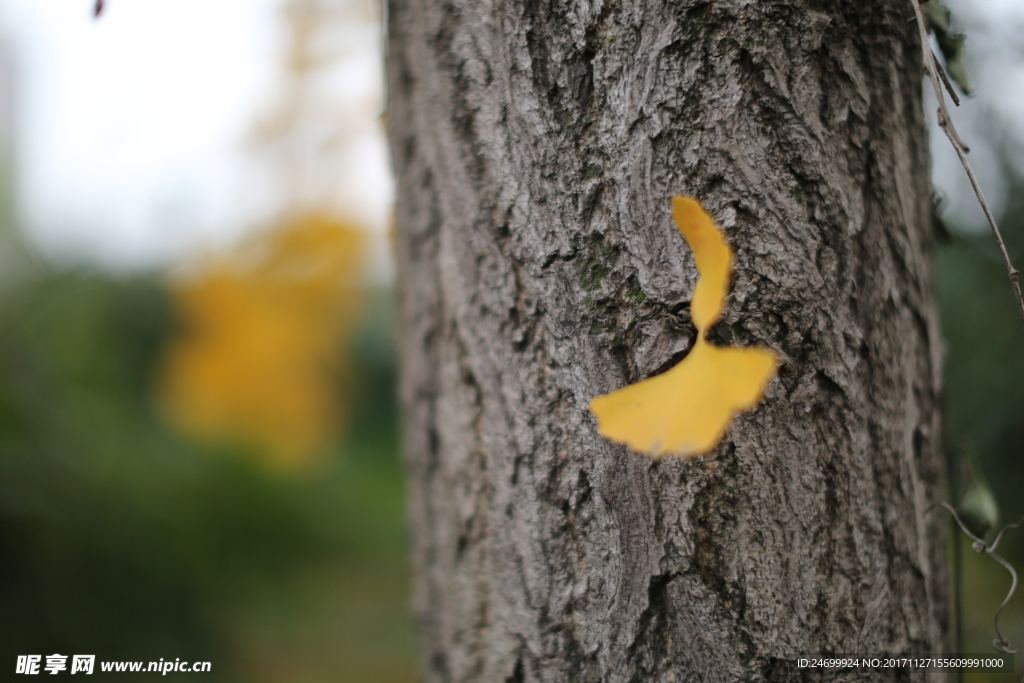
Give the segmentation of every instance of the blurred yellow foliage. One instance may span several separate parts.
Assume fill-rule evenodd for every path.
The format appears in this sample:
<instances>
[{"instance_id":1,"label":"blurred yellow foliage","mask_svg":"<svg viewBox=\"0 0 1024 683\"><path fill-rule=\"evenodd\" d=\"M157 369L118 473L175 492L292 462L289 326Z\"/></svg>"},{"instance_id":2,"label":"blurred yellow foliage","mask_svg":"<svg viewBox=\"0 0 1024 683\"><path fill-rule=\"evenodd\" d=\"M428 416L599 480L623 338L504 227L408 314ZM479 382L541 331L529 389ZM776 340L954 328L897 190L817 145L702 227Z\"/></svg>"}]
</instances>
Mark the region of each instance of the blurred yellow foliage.
<instances>
[{"instance_id":1,"label":"blurred yellow foliage","mask_svg":"<svg viewBox=\"0 0 1024 683\"><path fill-rule=\"evenodd\" d=\"M292 466L311 462L338 428L345 411L337 388L344 368L341 359L359 311L357 285L363 261L364 232L322 214L305 214L293 218L229 255L210 260L199 272L173 286L173 297L184 327L167 352L159 387L160 402L169 421L182 432L201 441L240 444L262 455L273 465Z\"/></svg>"}]
</instances>

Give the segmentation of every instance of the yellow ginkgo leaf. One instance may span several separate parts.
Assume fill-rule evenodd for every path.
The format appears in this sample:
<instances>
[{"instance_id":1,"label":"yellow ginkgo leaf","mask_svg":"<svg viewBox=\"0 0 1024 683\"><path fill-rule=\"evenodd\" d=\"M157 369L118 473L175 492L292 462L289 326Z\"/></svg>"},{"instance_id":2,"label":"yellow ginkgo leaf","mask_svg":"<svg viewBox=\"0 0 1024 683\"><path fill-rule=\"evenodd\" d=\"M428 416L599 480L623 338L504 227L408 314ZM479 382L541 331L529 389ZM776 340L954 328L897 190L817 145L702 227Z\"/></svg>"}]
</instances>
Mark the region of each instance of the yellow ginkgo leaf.
<instances>
[{"instance_id":1,"label":"yellow ginkgo leaf","mask_svg":"<svg viewBox=\"0 0 1024 683\"><path fill-rule=\"evenodd\" d=\"M160 402L172 426L200 441L240 444L270 464L289 467L312 463L337 431L346 399L337 389L344 368L342 351L357 321L360 295L357 288L364 251L362 230L322 213L298 214L231 253L210 262L187 279L175 284L172 293L184 325L167 350L159 386Z\"/></svg>"},{"instance_id":2,"label":"yellow ginkgo leaf","mask_svg":"<svg viewBox=\"0 0 1024 683\"><path fill-rule=\"evenodd\" d=\"M697 343L685 359L667 372L591 400L590 409L598 421L598 431L604 437L656 458L668 455L691 457L708 453L718 444L735 414L752 409L758 403L777 366L776 355L768 349L756 348L715 347L706 341L705 332L721 315L731 270L732 253L721 232L696 200L683 197L673 197L673 215L678 227L694 252L699 275L691 305L691 314L698 331Z\"/></svg>"},{"instance_id":3,"label":"yellow ginkgo leaf","mask_svg":"<svg viewBox=\"0 0 1024 683\"><path fill-rule=\"evenodd\" d=\"M628 445L634 451L656 457L667 455L690 456L705 454L717 445L734 414L753 408L761 398L764 388L774 373L776 361L772 352L759 348L717 348L699 337L694 349L678 364L667 372L594 399L589 407L599 421L599 433L607 439Z\"/></svg>"}]
</instances>

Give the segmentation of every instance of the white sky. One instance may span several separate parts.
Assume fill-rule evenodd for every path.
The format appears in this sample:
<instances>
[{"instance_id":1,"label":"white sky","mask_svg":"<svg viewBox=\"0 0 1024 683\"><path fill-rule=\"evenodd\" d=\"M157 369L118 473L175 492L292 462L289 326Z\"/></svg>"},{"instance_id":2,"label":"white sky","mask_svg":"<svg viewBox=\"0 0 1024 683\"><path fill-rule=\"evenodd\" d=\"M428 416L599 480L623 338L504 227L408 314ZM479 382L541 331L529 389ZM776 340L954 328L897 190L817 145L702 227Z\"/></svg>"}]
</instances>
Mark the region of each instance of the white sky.
<instances>
[{"instance_id":1,"label":"white sky","mask_svg":"<svg viewBox=\"0 0 1024 683\"><path fill-rule=\"evenodd\" d=\"M116 269L170 264L197 249L230 243L244 230L273 219L266 196L254 184L251 149L244 148L256 115L265 112L275 93L282 45L281 0L107 0L102 18L92 19L93 0L0 0L0 28L16 59L16 147L19 218L36 249L61 260L97 262ZM339 98L351 97L356 106L351 115L363 117L362 138L348 145L346 187L338 192L345 209L377 234L383 233L390 209L391 190L384 139L374 117L380 112L379 33L370 28L346 55L349 77L336 85ZM389 269L381 261L377 275Z\"/></svg>"},{"instance_id":2,"label":"white sky","mask_svg":"<svg viewBox=\"0 0 1024 683\"><path fill-rule=\"evenodd\" d=\"M245 230L270 220L274 203L252 172L252 155L242 147L255 118L273 96L280 44L279 0L108 0L104 17L92 20L93 0L0 0L0 36L14 51L18 68L16 128L19 216L34 246L55 259L96 262L119 269L171 264L201 247L228 244ZM1024 0L947 0L961 26L968 30L969 72L979 94L953 113L989 198L997 209L1005 203L1006 189L986 134L994 121L1019 131L1024 113ZM346 148L334 193L340 204L380 236L387 227L392 191L384 140L374 116L380 111L381 71L378 33L366 29L334 74L338 96L358 104L350 115L363 118L361 137ZM933 128L933 180L946 199L946 216L965 230L985 230L984 219L947 140ZM380 238L375 273L385 279L390 271ZM1024 146L1013 134L1007 144Z\"/></svg>"}]
</instances>

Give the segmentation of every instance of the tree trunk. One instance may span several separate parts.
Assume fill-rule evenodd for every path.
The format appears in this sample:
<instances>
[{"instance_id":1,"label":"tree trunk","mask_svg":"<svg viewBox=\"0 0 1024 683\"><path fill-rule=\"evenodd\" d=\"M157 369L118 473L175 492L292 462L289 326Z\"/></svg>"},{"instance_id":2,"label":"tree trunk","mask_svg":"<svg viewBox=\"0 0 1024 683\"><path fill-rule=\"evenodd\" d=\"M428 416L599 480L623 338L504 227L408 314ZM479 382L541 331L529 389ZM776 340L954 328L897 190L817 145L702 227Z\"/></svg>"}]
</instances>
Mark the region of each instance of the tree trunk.
<instances>
[{"instance_id":1,"label":"tree trunk","mask_svg":"<svg viewBox=\"0 0 1024 683\"><path fill-rule=\"evenodd\" d=\"M937 407L941 348L933 295L931 217L918 38L906 1L596 0L391 0L389 19L390 135L398 180L397 241L401 305L401 365L415 590L426 681L817 681L788 660L799 653L948 652L949 621L943 516L927 508L944 494ZM718 343L776 349L783 362L758 409L736 419L712 456L654 461L599 438L587 402L601 394L663 371L682 358L695 338L688 305L696 275L692 254L670 220L670 197L692 194L716 217L736 251L735 276L723 319L708 338ZM854 670L825 680L924 680L924 672Z\"/></svg>"}]
</instances>

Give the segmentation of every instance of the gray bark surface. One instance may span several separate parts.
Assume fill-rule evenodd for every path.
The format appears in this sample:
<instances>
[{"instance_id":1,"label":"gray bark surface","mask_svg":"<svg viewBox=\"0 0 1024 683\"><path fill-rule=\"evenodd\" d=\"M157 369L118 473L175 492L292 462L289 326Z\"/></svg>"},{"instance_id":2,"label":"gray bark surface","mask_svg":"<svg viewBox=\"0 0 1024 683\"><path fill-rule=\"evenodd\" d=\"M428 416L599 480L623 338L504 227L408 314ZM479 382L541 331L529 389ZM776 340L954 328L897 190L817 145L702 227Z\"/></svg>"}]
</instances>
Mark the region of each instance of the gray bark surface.
<instances>
[{"instance_id":1,"label":"gray bark surface","mask_svg":"<svg viewBox=\"0 0 1024 683\"><path fill-rule=\"evenodd\" d=\"M817 1L390 0L389 10L389 127L398 186L397 239L401 308L400 354L415 591L426 681L659 681L924 680L924 673L857 671L822 676L796 671L788 659L798 653L946 652L949 626L944 518L925 510L944 493L938 414L941 346L932 289L931 210L917 34L903 0ZM670 196L695 195L717 219L736 251L735 274L724 317L709 337L713 343L772 347L783 361L759 408L735 420L715 454L699 459L653 461L600 438L587 404L595 396L664 371L681 359L695 338L688 305L696 275L692 254L670 220Z\"/></svg>"}]
</instances>

